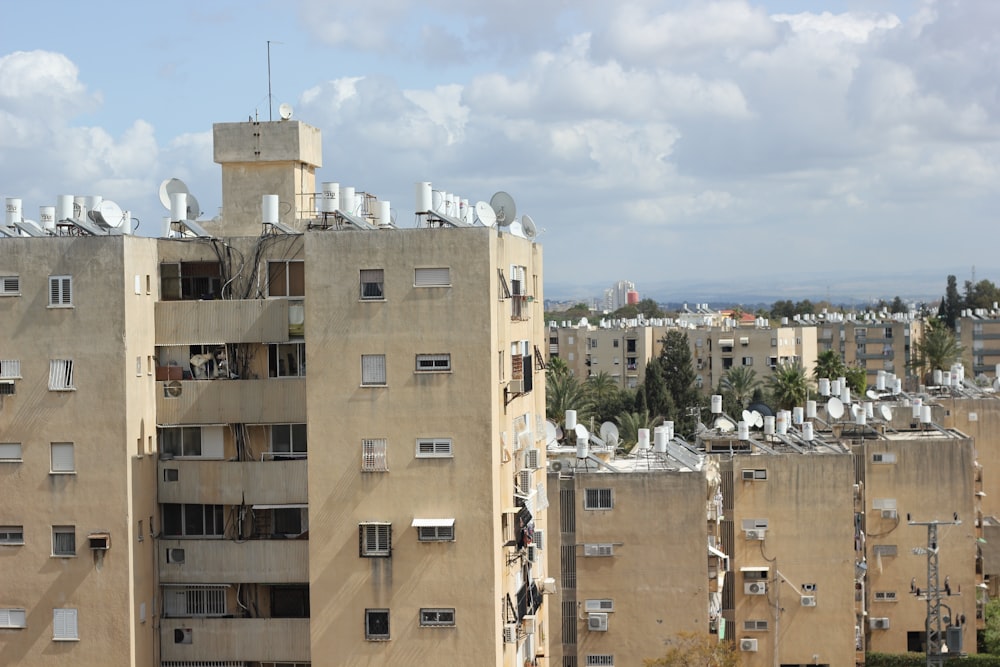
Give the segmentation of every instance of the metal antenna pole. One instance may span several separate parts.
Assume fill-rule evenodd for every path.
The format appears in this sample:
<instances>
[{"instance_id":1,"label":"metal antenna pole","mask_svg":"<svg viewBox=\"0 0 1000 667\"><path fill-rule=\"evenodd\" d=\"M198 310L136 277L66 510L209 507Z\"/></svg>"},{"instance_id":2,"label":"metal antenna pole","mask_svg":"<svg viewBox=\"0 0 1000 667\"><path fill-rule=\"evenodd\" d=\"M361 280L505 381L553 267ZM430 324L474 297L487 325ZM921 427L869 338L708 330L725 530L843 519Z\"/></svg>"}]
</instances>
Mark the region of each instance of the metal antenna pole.
<instances>
[{"instance_id":1,"label":"metal antenna pole","mask_svg":"<svg viewBox=\"0 0 1000 667\"><path fill-rule=\"evenodd\" d=\"M927 522L913 521L908 517L908 525L926 525L928 530L927 547L915 547L913 553L927 556L927 589L923 596L926 602L925 640L926 644L926 667L940 667L944 665L948 655L945 648L945 636L943 632L942 607L951 610L941 602L942 592L940 587L938 525L961 525L955 513L953 521L931 521ZM914 589L913 593L919 597L920 589ZM950 591L945 591L945 595L950 595ZM949 624L955 621L950 617Z\"/></svg>"},{"instance_id":2,"label":"metal antenna pole","mask_svg":"<svg viewBox=\"0 0 1000 667\"><path fill-rule=\"evenodd\" d=\"M270 51L271 40L267 40L267 62L268 84L268 93L269 115L269 121L273 121L273 107L271 85L271 74Z\"/></svg>"}]
</instances>

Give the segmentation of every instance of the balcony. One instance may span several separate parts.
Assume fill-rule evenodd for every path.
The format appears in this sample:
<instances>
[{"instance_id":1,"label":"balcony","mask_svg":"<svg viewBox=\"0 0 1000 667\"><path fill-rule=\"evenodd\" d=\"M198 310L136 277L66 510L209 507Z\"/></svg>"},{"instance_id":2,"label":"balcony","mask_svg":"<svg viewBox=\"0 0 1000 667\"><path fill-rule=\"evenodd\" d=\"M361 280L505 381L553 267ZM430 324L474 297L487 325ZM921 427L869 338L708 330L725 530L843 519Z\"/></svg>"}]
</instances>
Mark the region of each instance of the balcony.
<instances>
[{"instance_id":1,"label":"balcony","mask_svg":"<svg viewBox=\"0 0 1000 667\"><path fill-rule=\"evenodd\" d=\"M155 303L155 339L157 345L179 345L195 343L255 343L286 342L289 338L289 301L285 299L253 299L249 300L166 301Z\"/></svg>"},{"instance_id":2,"label":"balcony","mask_svg":"<svg viewBox=\"0 0 1000 667\"><path fill-rule=\"evenodd\" d=\"M264 461L233 461L186 459L160 461L159 468L176 470L176 481L164 481L165 476L162 472L158 476L158 502L163 503L188 503L233 505L248 504L306 504L308 500L307 459Z\"/></svg>"},{"instance_id":3,"label":"balcony","mask_svg":"<svg viewBox=\"0 0 1000 667\"><path fill-rule=\"evenodd\" d=\"M256 380L201 380L175 381L169 391L158 391L157 402L157 419L159 424L184 424L188 425L230 423L302 423L306 421L306 394L305 377Z\"/></svg>"},{"instance_id":4,"label":"balcony","mask_svg":"<svg viewBox=\"0 0 1000 667\"><path fill-rule=\"evenodd\" d=\"M193 664L204 664L208 661L265 661L310 662L310 619L262 618L164 618L160 620L161 646L161 660L166 661L189 662Z\"/></svg>"},{"instance_id":5,"label":"balcony","mask_svg":"<svg viewBox=\"0 0 1000 667\"><path fill-rule=\"evenodd\" d=\"M216 539L161 539L158 544L159 554L159 573L161 583L207 584L225 582L260 583L276 584L305 582L309 580L308 554L309 540L249 540L241 542ZM183 551L183 562L168 562L167 552L175 554L178 549Z\"/></svg>"}]
</instances>

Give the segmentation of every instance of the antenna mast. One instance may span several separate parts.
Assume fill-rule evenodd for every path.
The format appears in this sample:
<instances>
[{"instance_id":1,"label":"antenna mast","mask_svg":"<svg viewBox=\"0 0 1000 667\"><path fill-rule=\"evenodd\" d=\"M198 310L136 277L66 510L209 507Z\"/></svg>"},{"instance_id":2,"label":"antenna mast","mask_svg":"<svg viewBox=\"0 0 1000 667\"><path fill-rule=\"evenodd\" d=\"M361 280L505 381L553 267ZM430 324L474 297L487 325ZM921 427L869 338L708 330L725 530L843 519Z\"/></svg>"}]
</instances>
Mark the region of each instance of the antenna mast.
<instances>
[{"instance_id":1,"label":"antenna mast","mask_svg":"<svg viewBox=\"0 0 1000 667\"><path fill-rule=\"evenodd\" d=\"M273 121L273 108L271 82L271 70L270 49L271 43L281 44L282 42L267 40L267 64L268 88L269 121Z\"/></svg>"},{"instance_id":2,"label":"antenna mast","mask_svg":"<svg viewBox=\"0 0 1000 667\"><path fill-rule=\"evenodd\" d=\"M938 560L939 554L938 525L962 525L956 512L952 521L916 521L907 516L908 524L912 526L922 525L927 527L927 547L916 547L912 549L914 555L927 555L927 587L925 591L915 587L915 582L911 584L911 591L917 598L926 600L927 609L925 625L926 657L926 667L939 667L944 665L950 654L962 654L962 627L965 621L964 616L954 619L950 607L941 601L942 597L950 597L952 593L946 576L943 589L940 584L939 565ZM942 609L947 610L947 614L942 614ZM952 642L950 647L946 641Z\"/></svg>"}]
</instances>

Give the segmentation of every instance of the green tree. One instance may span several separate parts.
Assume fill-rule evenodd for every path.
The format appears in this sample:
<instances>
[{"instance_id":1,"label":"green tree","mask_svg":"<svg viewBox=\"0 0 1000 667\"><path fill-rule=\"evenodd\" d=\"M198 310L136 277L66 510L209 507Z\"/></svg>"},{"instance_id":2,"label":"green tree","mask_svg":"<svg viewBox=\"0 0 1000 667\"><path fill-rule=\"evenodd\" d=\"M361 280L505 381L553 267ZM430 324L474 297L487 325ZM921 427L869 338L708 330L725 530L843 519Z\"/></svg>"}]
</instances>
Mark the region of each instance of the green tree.
<instances>
[{"instance_id":1,"label":"green tree","mask_svg":"<svg viewBox=\"0 0 1000 667\"><path fill-rule=\"evenodd\" d=\"M590 307L584 303L577 303L568 309L559 311L549 311L544 314L544 318L546 322L551 321L561 321L563 320L575 322L584 317L589 317L591 313Z\"/></svg>"},{"instance_id":2,"label":"green tree","mask_svg":"<svg viewBox=\"0 0 1000 667\"><path fill-rule=\"evenodd\" d=\"M984 609L985 626L983 638L986 652L992 654L1000 654L1000 599L995 599L988 602Z\"/></svg>"},{"instance_id":3,"label":"green tree","mask_svg":"<svg viewBox=\"0 0 1000 667\"><path fill-rule=\"evenodd\" d=\"M566 410L572 409L577 411L579 422L589 419L592 405L583 384L572 375L547 372L546 377L546 414L547 418L557 423L563 423Z\"/></svg>"},{"instance_id":4,"label":"green tree","mask_svg":"<svg viewBox=\"0 0 1000 667\"><path fill-rule=\"evenodd\" d=\"M893 300L890 307L891 313L895 314L898 313L905 313L909 311L907 307L899 296L895 296Z\"/></svg>"},{"instance_id":5,"label":"green tree","mask_svg":"<svg viewBox=\"0 0 1000 667\"><path fill-rule=\"evenodd\" d=\"M585 383L585 388L589 401L593 408L592 413L595 421L600 422L612 420L620 413L624 411L630 402L630 393L620 389L612 376L604 370L589 377Z\"/></svg>"},{"instance_id":6,"label":"green tree","mask_svg":"<svg viewBox=\"0 0 1000 667\"><path fill-rule=\"evenodd\" d=\"M949 275L947 279L946 292L939 310L939 316L944 322L948 329L954 331L958 317L963 306L961 297L958 292L957 281L955 275Z\"/></svg>"},{"instance_id":7,"label":"green tree","mask_svg":"<svg viewBox=\"0 0 1000 667\"><path fill-rule=\"evenodd\" d=\"M642 412L622 412L615 420L618 426L619 434L619 448L625 453L630 453L638 442L638 429L646 428L652 430L663 422L662 416L650 416L647 410Z\"/></svg>"},{"instance_id":8,"label":"green tree","mask_svg":"<svg viewBox=\"0 0 1000 667\"><path fill-rule=\"evenodd\" d=\"M702 633L681 632L667 641L667 651L661 658L643 660L645 667L738 667L742 664L740 654L735 644L724 640L720 641L718 636Z\"/></svg>"},{"instance_id":9,"label":"green tree","mask_svg":"<svg viewBox=\"0 0 1000 667\"><path fill-rule=\"evenodd\" d=\"M690 408L701 408L704 399L695 383L696 375L687 334L678 330L669 330L662 340L663 344L658 360L665 384L674 410L664 415L675 422L675 431L686 436L693 432L697 421L697 414L688 415Z\"/></svg>"},{"instance_id":10,"label":"green tree","mask_svg":"<svg viewBox=\"0 0 1000 667\"><path fill-rule=\"evenodd\" d=\"M938 319L929 319L926 324L923 337L913 347L913 357L911 363L912 368L925 376L938 369L945 370L961 358L964 350L953 332L945 323Z\"/></svg>"},{"instance_id":11,"label":"green tree","mask_svg":"<svg viewBox=\"0 0 1000 667\"><path fill-rule=\"evenodd\" d=\"M735 404L733 408L738 415L746 408L755 392L763 384L757 376L756 371L747 366L735 366L726 371L721 381L721 386Z\"/></svg>"},{"instance_id":12,"label":"green tree","mask_svg":"<svg viewBox=\"0 0 1000 667\"><path fill-rule=\"evenodd\" d=\"M793 317L795 313L795 304L790 300L781 300L774 302L771 308L771 317L775 319L779 319L783 317Z\"/></svg>"},{"instance_id":13,"label":"green tree","mask_svg":"<svg viewBox=\"0 0 1000 667\"><path fill-rule=\"evenodd\" d=\"M1000 303L1000 289L995 284L988 280L982 280L974 284L970 281L965 281L965 297L964 304L966 308L979 308L992 309L994 303Z\"/></svg>"},{"instance_id":14,"label":"green tree","mask_svg":"<svg viewBox=\"0 0 1000 667\"><path fill-rule=\"evenodd\" d=\"M660 358L650 359L646 366L644 380L641 389L644 396L646 406L650 414L667 418L671 416L674 409L674 405L666 383L664 369Z\"/></svg>"},{"instance_id":15,"label":"green tree","mask_svg":"<svg viewBox=\"0 0 1000 667\"><path fill-rule=\"evenodd\" d=\"M569 375L569 367L565 360L559 357L550 357L547 363L547 375Z\"/></svg>"},{"instance_id":16,"label":"green tree","mask_svg":"<svg viewBox=\"0 0 1000 667\"><path fill-rule=\"evenodd\" d=\"M839 378L846 371L846 367L840 355L837 351L831 349L819 353L813 373L814 379L826 378L833 379Z\"/></svg>"},{"instance_id":17,"label":"green tree","mask_svg":"<svg viewBox=\"0 0 1000 667\"><path fill-rule=\"evenodd\" d=\"M796 304L795 309L795 313L806 314L813 314L815 311L815 307L813 303L808 299L804 299Z\"/></svg>"},{"instance_id":18,"label":"green tree","mask_svg":"<svg viewBox=\"0 0 1000 667\"><path fill-rule=\"evenodd\" d=\"M657 303L652 298L647 298L642 300L637 304L638 311L644 315L648 319L664 317L664 314Z\"/></svg>"},{"instance_id":19,"label":"green tree","mask_svg":"<svg viewBox=\"0 0 1000 667\"><path fill-rule=\"evenodd\" d=\"M794 407L803 405L811 388L811 384L804 368L799 361L780 363L767 379L767 384L772 400L777 407L783 409L790 409Z\"/></svg>"},{"instance_id":20,"label":"green tree","mask_svg":"<svg viewBox=\"0 0 1000 667\"><path fill-rule=\"evenodd\" d=\"M844 374L848 387L851 389L853 396L863 397L867 389L867 373L865 368L858 366L845 368Z\"/></svg>"}]
</instances>

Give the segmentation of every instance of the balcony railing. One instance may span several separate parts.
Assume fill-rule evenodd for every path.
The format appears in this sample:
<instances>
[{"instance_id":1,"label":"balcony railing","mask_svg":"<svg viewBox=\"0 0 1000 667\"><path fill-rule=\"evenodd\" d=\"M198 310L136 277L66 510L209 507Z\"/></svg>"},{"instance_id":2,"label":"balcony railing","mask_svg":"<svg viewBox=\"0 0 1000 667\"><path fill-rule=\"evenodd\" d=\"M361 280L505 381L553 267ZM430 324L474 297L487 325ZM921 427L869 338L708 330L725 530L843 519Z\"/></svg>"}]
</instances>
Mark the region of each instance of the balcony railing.
<instances>
[{"instance_id":1,"label":"balcony railing","mask_svg":"<svg viewBox=\"0 0 1000 667\"><path fill-rule=\"evenodd\" d=\"M166 583L206 584L237 581L248 583L297 583L309 580L308 554L309 540L297 540L265 539L241 541L213 539L162 539L158 541L160 581Z\"/></svg>"},{"instance_id":2,"label":"balcony railing","mask_svg":"<svg viewBox=\"0 0 1000 667\"><path fill-rule=\"evenodd\" d=\"M233 505L248 504L304 504L308 502L308 460L303 458L294 460L256 461L235 461L188 459L160 460L159 465L161 471L158 477L158 499L160 503L184 503ZM167 469L177 471L168 476L161 472Z\"/></svg>"},{"instance_id":3,"label":"balcony railing","mask_svg":"<svg viewBox=\"0 0 1000 667\"><path fill-rule=\"evenodd\" d=\"M161 618L160 626L161 660L166 661L186 662L192 664L202 664L206 661L277 661L310 662L310 619L266 618Z\"/></svg>"},{"instance_id":4,"label":"balcony railing","mask_svg":"<svg viewBox=\"0 0 1000 667\"><path fill-rule=\"evenodd\" d=\"M190 425L228 423L301 423L306 421L305 396L305 377L256 380L172 381L169 385L165 383L157 398L157 418L160 423L186 424Z\"/></svg>"}]
</instances>

